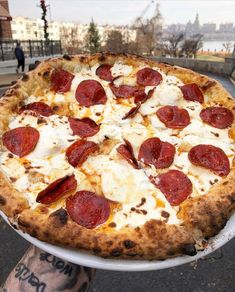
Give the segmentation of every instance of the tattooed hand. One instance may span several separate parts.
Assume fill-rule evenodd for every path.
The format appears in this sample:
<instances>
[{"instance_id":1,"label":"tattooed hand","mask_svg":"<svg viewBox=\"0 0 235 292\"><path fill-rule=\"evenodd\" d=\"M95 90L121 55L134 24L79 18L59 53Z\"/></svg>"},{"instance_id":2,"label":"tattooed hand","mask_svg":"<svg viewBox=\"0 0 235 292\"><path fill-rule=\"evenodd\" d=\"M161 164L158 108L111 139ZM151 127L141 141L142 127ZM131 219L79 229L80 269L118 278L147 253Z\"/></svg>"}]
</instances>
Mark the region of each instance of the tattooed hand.
<instances>
[{"instance_id":1,"label":"tattooed hand","mask_svg":"<svg viewBox=\"0 0 235 292\"><path fill-rule=\"evenodd\" d=\"M90 268L79 266L68 262L43 251L33 246L32 245L8 277L4 285L0 290L2 292L10 292L14 291L21 292L46 292L69 291L84 292L89 290L90 283L95 274L95 270Z\"/></svg>"}]
</instances>

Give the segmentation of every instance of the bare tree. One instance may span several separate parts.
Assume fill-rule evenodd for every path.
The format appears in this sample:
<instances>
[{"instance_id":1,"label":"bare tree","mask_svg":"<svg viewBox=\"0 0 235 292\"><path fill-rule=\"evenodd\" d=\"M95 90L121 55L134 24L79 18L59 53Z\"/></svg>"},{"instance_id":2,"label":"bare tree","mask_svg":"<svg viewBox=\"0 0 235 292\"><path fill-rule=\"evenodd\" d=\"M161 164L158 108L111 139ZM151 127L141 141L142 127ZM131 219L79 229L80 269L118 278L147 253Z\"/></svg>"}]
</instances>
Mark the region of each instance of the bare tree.
<instances>
[{"instance_id":1,"label":"bare tree","mask_svg":"<svg viewBox=\"0 0 235 292\"><path fill-rule=\"evenodd\" d=\"M116 30L113 30L109 32L108 33L106 42L105 47L106 50L109 51L116 53L120 53L125 51L125 45L123 39L123 37L120 31Z\"/></svg>"},{"instance_id":2,"label":"bare tree","mask_svg":"<svg viewBox=\"0 0 235 292\"><path fill-rule=\"evenodd\" d=\"M227 43L223 43L222 45L225 49L226 53L230 53L230 49L231 50L233 46L231 42L225 42Z\"/></svg>"},{"instance_id":3,"label":"bare tree","mask_svg":"<svg viewBox=\"0 0 235 292\"><path fill-rule=\"evenodd\" d=\"M167 39L167 43L165 43L165 47L169 54L174 57L177 57L179 54L180 43L182 42L184 38L184 34L183 33L179 33L177 34L173 34Z\"/></svg>"},{"instance_id":4,"label":"bare tree","mask_svg":"<svg viewBox=\"0 0 235 292\"><path fill-rule=\"evenodd\" d=\"M60 31L62 45L66 53L71 54L75 54L82 53L84 50L84 48L82 48L82 44L79 38L79 30L78 26L72 27L65 27L63 26Z\"/></svg>"},{"instance_id":5,"label":"bare tree","mask_svg":"<svg viewBox=\"0 0 235 292\"><path fill-rule=\"evenodd\" d=\"M140 22L139 21L139 26L137 30L137 43L139 43L142 53L146 53L149 55L153 55L154 53L157 41L156 27L155 26L152 20L147 20L146 23Z\"/></svg>"},{"instance_id":6,"label":"bare tree","mask_svg":"<svg viewBox=\"0 0 235 292\"><path fill-rule=\"evenodd\" d=\"M124 45L124 52L132 54L137 54L141 53L141 49L138 42L134 41L128 41L130 42L126 42Z\"/></svg>"},{"instance_id":7,"label":"bare tree","mask_svg":"<svg viewBox=\"0 0 235 292\"><path fill-rule=\"evenodd\" d=\"M182 50L181 52L187 56L185 57L192 58L196 58L197 53L203 46L203 44L202 40L203 36L202 34L195 34L190 38L185 40L182 45Z\"/></svg>"}]
</instances>

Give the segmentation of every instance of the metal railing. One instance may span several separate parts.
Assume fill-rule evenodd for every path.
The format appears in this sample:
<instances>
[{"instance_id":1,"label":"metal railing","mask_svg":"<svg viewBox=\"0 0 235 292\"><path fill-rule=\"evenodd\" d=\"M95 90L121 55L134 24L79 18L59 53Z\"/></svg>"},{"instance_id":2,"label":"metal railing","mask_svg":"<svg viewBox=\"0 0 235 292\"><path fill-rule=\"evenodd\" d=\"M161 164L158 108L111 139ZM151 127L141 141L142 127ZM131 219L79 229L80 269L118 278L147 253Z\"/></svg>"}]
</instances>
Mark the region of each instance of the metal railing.
<instances>
[{"instance_id":1,"label":"metal railing","mask_svg":"<svg viewBox=\"0 0 235 292\"><path fill-rule=\"evenodd\" d=\"M17 42L19 42L20 43L25 55L25 58L31 58L35 57L62 54L62 49L61 42L59 39L58 41L52 40L47 41L39 40L29 40L25 41L9 40L0 40L0 61L11 60L15 59L15 53L14 53Z\"/></svg>"}]
</instances>

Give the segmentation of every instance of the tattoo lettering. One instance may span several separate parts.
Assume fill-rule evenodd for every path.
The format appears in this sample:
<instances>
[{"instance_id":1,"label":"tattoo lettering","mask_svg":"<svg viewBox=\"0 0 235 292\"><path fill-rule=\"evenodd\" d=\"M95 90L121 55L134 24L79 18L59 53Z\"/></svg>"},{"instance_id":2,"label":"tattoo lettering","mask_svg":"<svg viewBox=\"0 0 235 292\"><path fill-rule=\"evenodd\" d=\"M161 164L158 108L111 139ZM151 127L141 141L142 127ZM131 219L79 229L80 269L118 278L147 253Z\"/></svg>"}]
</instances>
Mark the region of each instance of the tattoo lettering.
<instances>
[{"instance_id":1,"label":"tattoo lettering","mask_svg":"<svg viewBox=\"0 0 235 292\"><path fill-rule=\"evenodd\" d=\"M42 253L40 253L40 259L41 261L45 261L49 263L51 263L51 265L61 273L65 274L63 275L69 275L67 276L71 277L73 271L73 267L70 265L66 263L62 260L48 253L44 252Z\"/></svg>"},{"instance_id":2,"label":"tattoo lettering","mask_svg":"<svg viewBox=\"0 0 235 292\"><path fill-rule=\"evenodd\" d=\"M16 271L15 278L18 278L19 281L26 281L33 287L35 287L37 292L41 292L45 291L46 285L44 282L40 282L39 278L35 276L35 274L34 273L30 271L31 270L24 265L26 264L20 263L16 266L15 271Z\"/></svg>"}]
</instances>

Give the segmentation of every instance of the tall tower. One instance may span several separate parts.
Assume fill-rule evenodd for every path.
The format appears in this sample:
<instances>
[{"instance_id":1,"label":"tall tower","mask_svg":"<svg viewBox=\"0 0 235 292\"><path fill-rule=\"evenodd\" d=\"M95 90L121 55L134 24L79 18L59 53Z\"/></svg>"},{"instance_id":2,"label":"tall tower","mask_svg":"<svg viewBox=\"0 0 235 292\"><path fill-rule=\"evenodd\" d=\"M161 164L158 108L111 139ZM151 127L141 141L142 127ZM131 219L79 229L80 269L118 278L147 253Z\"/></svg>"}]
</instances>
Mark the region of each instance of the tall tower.
<instances>
[{"instance_id":1,"label":"tall tower","mask_svg":"<svg viewBox=\"0 0 235 292\"><path fill-rule=\"evenodd\" d=\"M200 31L200 26L199 15L197 12L195 20L193 24L193 32L195 33L199 33Z\"/></svg>"},{"instance_id":2,"label":"tall tower","mask_svg":"<svg viewBox=\"0 0 235 292\"><path fill-rule=\"evenodd\" d=\"M12 39L11 23L9 22L13 19L12 18L9 13L9 9L8 0L0 0L0 40L7 39Z\"/></svg>"}]
</instances>

